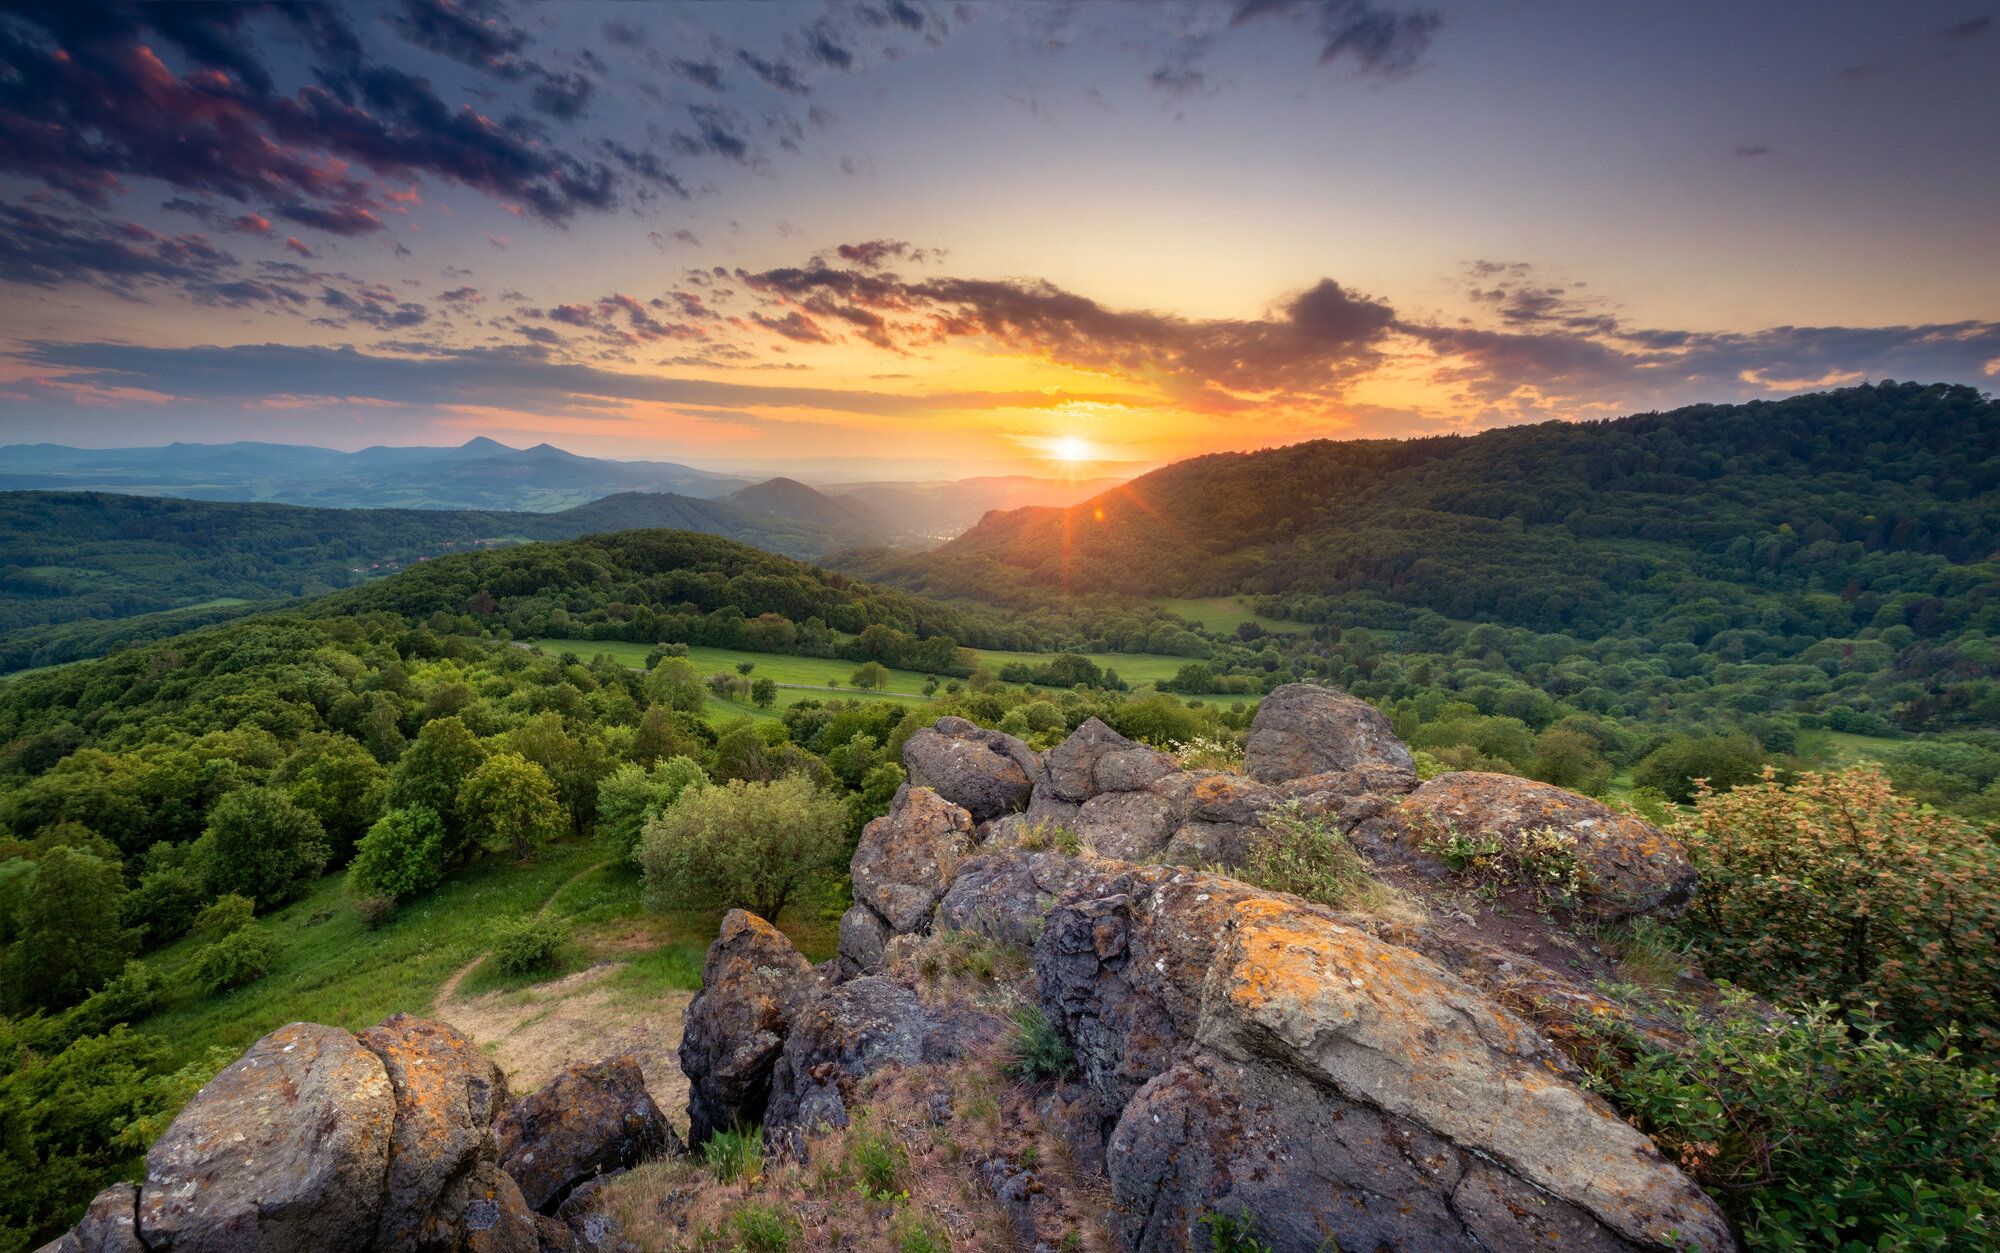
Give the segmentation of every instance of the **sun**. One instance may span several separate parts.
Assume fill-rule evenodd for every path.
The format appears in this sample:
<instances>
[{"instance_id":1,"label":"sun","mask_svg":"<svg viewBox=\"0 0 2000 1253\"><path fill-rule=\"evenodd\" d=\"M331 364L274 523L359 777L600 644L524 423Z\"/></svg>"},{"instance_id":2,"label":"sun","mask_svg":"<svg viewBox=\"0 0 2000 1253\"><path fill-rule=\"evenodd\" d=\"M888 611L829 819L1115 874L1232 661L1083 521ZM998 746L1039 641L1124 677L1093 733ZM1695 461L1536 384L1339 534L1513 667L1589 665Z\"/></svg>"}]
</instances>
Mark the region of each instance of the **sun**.
<instances>
[{"instance_id":1,"label":"sun","mask_svg":"<svg viewBox=\"0 0 2000 1253\"><path fill-rule=\"evenodd\" d=\"M1091 458L1091 448L1084 440L1074 437L1063 437L1054 441L1050 448L1050 456L1057 461L1072 463L1085 461Z\"/></svg>"}]
</instances>

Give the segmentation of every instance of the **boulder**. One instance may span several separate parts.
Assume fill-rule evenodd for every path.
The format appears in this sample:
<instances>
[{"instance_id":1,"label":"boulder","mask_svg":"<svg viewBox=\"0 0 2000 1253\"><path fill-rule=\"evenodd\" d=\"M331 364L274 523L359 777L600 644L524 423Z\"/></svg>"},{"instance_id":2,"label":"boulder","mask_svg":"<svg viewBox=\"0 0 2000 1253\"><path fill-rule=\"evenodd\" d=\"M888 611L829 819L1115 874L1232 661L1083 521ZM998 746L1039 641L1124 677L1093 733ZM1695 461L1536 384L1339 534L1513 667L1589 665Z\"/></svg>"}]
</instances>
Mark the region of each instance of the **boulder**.
<instances>
[{"instance_id":1,"label":"boulder","mask_svg":"<svg viewBox=\"0 0 2000 1253\"><path fill-rule=\"evenodd\" d=\"M497 1154L493 1124L508 1096L504 1073L470 1038L448 1025L399 1013L359 1035L359 1043L381 1061L394 1094L395 1110L376 1245L385 1249L458 1247L468 1206L497 1186L492 1177Z\"/></svg>"},{"instance_id":2,"label":"boulder","mask_svg":"<svg viewBox=\"0 0 2000 1253\"><path fill-rule=\"evenodd\" d=\"M947 716L913 734L905 744L901 757L912 786L926 787L969 812L975 821L987 821L1026 806L1041 762L1020 739L981 727L964 719Z\"/></svg>"},{"instance_id":3,"label":"boulder","mask_svg":"<svg viewBox=\"0 0 2000 1253\"><path fill-rule=\"evenodd\" d=\"M538 1217L528 1205L521 1189L513 1178L505 1172L494 1170L486 1173L487 1184L480 1195L473 1196L464 1213L463 1243L431 1246L446 1250L464 1249L464 1253L540 1253L542 1243ZM382 1245L383 1250L411 1247L404 1245Z\"/></svg>"},{"instance_id":4,"label":"boulder","mask_svg":"<svg viewBox=\"0 0 2000 1253\"><path fill-rule=\"evenodd\" d=\"M140 1242L136 1231L138 1189L129 1183L117 1183L103 1190L90 1202L83 1217L73 1229L39 1248L35 1253L146 1253L146 1246Z\"/></svg>"},{"instance_id":5,"label":"boulder","mask_svg":"<svg viewBox=\"0 0 2000 1253\"><path fill-rule=\"evenodd\" d=\"M963 864L939 905L935 921L940 928L972 932L1003 945L1022 950L1031 949L1043 930L1047 913L1061 897L1104 878L1112 864L1089 856L1073 857L1057 852L1008 849L983 851Z\"/></svg>"},{"instance_id":6,"label":"boulder","mask_svg":"<svg viewBox=\"0 0 2000 1253\"><path fill-rule=\"evenodd\" d=\"M1386 779L1409 780L1396 790L1407 790L1415 781L1414 757L1394 732L1386 716L1366 702L1334 689L1304 684L1286 684L1275 689L1260 702L1245 743L1245 771L1253 780L1278 783L1311 775L1367 767L1387 768Z\"/></svg>"},{"instance_id":7,"label":"boulder","mask_svg":"<svg viewBox=\"0 0 2000 1253\"><path fill-rule=\"evenodd\" d=\"M1175 769L1172 758L1126 738L1095 717L1091 717L1044 756L1042 773L1036 787L1036 796L1079 804L1104 791L1138 790Z\"/></svg>"},{"instance_id":8,"label":"boulder","mask_svg":"<svg viewBox=\"0 0 2000 1253\"><path fill-rule=\"evenodd\" d=\"M742 910L731 910L705 957L702 988L686 1009L679 1059L689 1082L690 1145L698 1147L718 1131L762 1121L770 1092L771 1074L799 1004L820 989L824 979L781 932L759 917Z\"/></svg>"},{"instance_id":9,"label":"boulder","mask_svg":"<svg viewBox=\"0 0 2000 1253\"><path fill-rule=\"evenodd\" d=\"M1669 1248L1677 1236L1707 1250L1733 1247L1733 1237L1714 1203L1601 1100L1579 1088L1568 1064L1532 1027L1413 950L1384 943L1294 901L1266 896L1235 901L1204 984L1197 1044L1228 1068L1274 1070L1412 1125L1468 1153L1503 1166L1515 1180L1581 1211L1635 1246ZM1371 1247L1340 1232L1342 1247Z\"/></svg>"},{"instance_id":10,"label":"boulder","mask_svg":"<svg viewBox=\"0 0 2000 1253\"><path fill-rule=\"evenodd\" d=\"M837 955L838 976L843 979L879 973L882 968L885 947L892 934L887 925L867 905L855 904L844 913L839 923Z\"/></svg>"},{"instance_id":11,"label":"boulder","mask_svg":"<svg viewBox=\"0 0 2000 1253\"><path fill-rule=\"evenodd\" d=\"M1003 1038L1008 1026L1005 1020L964 1008L933 1014L926 1009L913 990L887 977L869 976L842 983L802 1007L788 1035L774 1074L764 1124L767 1141L803 1156L806 1137L816 1130L846 1126L848 1101L858 1080L890 1065L941 1064L956 1061Z\"/></svg>"},{"instance_id":12,"label":"boulder","mask_svg":"<svg viewBox=\"0 0 2000 1253\"><path fill-rule=\"evenodd\" d=\"M382 1062L346 1030L309 1023L292 1023L267 1035L201 1089L147 1153L147 1177L137 1201L139 1239L149 1248L225 1253L254 1250L366 1250L374 1242L381 1213L384 1179L389 1165L396 1100Z\"/></svg>"},{"instance_id":13,"label":"boulder","mask_svg":"<svg viewBox=\"0 0 2000 1253\"><path fill-rule=\"evenodd\" d=\"M928 788L906 785L898 790L888 814L869 823L864 829L851 863L854 898L874 911L895 934L922 933L956 866L972 851L976 841L971 814Z\"/></svg>"},{"instance_id":14,"label":"boulder","mask_svg":"<svg viewBox=\"0 0 2000 1253\"><path fill-rule=\"evenodd\" d=\"M1419 853L1422 839L1448 828L1469 836L1491 835L1512 846L1523 834L1548 827L1571 836L1585 873L1583 906L1602 919L1613 920L1644 914L1673 917L1693 898L1697 876L1685 850L1676 840L1644 820L1551 785L1500 774L1480 772L1454 772L1437 776L1417 788L1402 804L1400 825L1406 853Z\"/></svg>"},{"instance_id":15,"label":"boulder","mask_svg":"<svg viewBox=\"0 0 2000 1253\"><path fill-rule=\"evenodd\" d=\"M1083 844L1101 856L1128 861L1142 861L1165 847L1179 823L1179 816L1170 800L1146 791L1113 791L1100 794L1083 803L1077 820L1076 831Z\"/></svg>"},{"instance_id":16,"label":"boulder","mask_svg":"<svg viewBox=\"0 0 2000 1253\"><path fill-rule=\"evenodd\" d=\"M574 1187L606 1171L629 1167L680 1148L669 1124L648 1093L637 1059L627 1055L567 1067L541 1088L514 1101L501 1116L497 1126L501 1168L518 1184L530 1210L551 1213Z\"/></svg>"}]
</instances>

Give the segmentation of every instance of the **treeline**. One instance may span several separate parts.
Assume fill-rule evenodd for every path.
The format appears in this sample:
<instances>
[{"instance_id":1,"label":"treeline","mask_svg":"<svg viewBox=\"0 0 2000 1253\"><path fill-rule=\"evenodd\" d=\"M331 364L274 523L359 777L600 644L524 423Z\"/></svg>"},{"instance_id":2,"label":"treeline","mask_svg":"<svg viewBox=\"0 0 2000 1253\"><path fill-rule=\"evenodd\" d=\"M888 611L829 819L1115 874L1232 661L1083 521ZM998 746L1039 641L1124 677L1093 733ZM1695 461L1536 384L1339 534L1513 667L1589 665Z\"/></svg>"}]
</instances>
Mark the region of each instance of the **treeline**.
<instances>
[{"instance_id":1,"label":"treeline","mask_svg":"<svg viewBox=\"0 0 2000 1253\"><path fill-rule=\"evenodd\" d=\"M1267 611L1313 626L1409 626L1423 610L1441 620L1486 622L1589 643L1619 637L1644 650L1689 646L1723 664L1788 664L1819 645L1892 636L1892 673L1866 711L1913 728L1989 723L1996 700L1991 640L2000 621L2000 407L1971 388L1885 383L1775 402L1687 409L1604 422L1558 423L1415 441L1316 442L1266 452L1209 456L1168 467L1070 510L1021 510L994 517L935 553L862 559L845 568L922 592L1025 606L1047 604L1052 593L1197 596L1244 591L1265 595Z\"/></svg>"}]
</instances>

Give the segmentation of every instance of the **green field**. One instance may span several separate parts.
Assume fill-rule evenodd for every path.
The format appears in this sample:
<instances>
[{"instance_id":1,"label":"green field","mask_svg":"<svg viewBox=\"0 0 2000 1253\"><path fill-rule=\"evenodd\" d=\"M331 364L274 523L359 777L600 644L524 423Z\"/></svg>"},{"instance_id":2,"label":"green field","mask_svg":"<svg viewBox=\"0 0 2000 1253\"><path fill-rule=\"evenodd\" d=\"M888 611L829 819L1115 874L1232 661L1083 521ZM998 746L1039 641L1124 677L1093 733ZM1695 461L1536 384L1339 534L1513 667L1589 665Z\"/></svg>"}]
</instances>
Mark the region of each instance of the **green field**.
<instances>
[{"instance_id":1,"label":"green field","mask_svg":"<svg viewBox=\"0 0 2000 1253\"><path fill-rule=\"evenodd\" d=\"M906 670L891 670L888 689L872 692L847 686L858 662L690 645L687 658L704 677L720 672L734 673L738 662L754 663L749 678L769 677L779 684L778 710L806 699L825 699L834 694L844 697L920 700L928 675ZM1129 684L1155 683L1172 677L1193 659L1150 654L1098 653L1086 655L1099 666L1115 670ZM652 646L628 642L550 639L535 643L540 650L552 653L572 652L587 660L598 653L608 654L633 667L642 666ZM1045 665L1052 654L1013 651L973 649L984 666L996 672L1009 663ZM709 697L710 712L724 716L775 716L746 704ZM1225 694L1190 698L1226 707L1239 700L1254 704L1257 697ZM831 691L817 690L836 685Z\"/></svg>"},{"instance_id":2,"label":"green field","mask_svg":"<svg viewBox=\"0 0 2000 1253\"><path fill-rule=\"evenodd\" d=\"M1853 765L1866 761L1881 762L1898 749L1912 742L1906 739L1863 735L1827 730L1809 730L1798 732L1798 753L1810 761L1835 768Z\"/></svg>"},{"instance_id":3,"label":"green field","mask_svg":"<svg viewBox=\"0 0 2000 1253\"><path fill-rule=\"evenodd\" d=\"M1269 632L1299 632L1307 629L1305 624L1260 615L1251 608L1249 598L1240 596L1221 596L1205 598L1170 598L1154 599L1151 603L1165 611L1198 623L1210 631L1233 632L1244 622L1254 622Z\"/></svg>"},{"instance_id":4,"label":"green field","mask_svg":"<svg viewBox=\"0 0 2000 1253\"><path fill-rule=\"evenodd\" d=\"M650 914L641 907L638 875L628 867L605 864L603 849L588 841L559 845L527 865L492 856L454 874L432 894L405 907L391 923L373 932L363 926L345 894L342 876L326 876L308 898L258 919L278 940L278 958L272 972L254 984L216 997L186 994L136 1027L173 1043L179 1061L196 1059L213 1045L237 1052L279 1025L301 1019L359 1030L396 1011L424 1013L443 983L485 950L497 924L543 908L571 924L574 939L561 969L525 976L503 977L483 963L463 981L461 996L538 982L612 954L626 962L614 978L635 995L699 987L702 956L716 933L720 913ZM794 920L788 911L783 926L811 959L822 959L832 952L835 924L810 916ZM192 958L199 942L187 938L147 958L155 974L175 973ZM615 954L602 953L594 940L616 934ZM644 943L632 943L635 927Z\"/></svg>"}]
</instances>

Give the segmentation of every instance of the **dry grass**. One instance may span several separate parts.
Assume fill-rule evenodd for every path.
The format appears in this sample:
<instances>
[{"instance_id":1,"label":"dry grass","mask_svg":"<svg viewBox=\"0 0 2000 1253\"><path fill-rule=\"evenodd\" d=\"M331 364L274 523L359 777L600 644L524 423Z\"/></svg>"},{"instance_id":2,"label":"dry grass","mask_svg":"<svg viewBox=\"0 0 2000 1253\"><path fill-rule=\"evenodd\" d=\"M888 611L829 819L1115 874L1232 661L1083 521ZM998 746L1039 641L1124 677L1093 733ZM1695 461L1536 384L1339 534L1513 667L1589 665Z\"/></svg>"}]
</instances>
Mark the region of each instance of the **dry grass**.
<instances>
[{"instance_id":1,"label":"dry grass","mask_svg":"<svg viewBox=\"0 0 2000 1253\"><path fill-rule=\"evenodd\" d=\"M898 1068L878 1073L857 1086L848 1127L812 1136L804 1162L783 1158L767 1160L762 1171L725 1182L693 1160L656 1162L621 1176L603 1189L604 1207L640 1247L671 1253L725 1253L739 1248L767 1253L818 1253L823 1250L978 1253L1043 1244L1062 1249L1112 1250L1103 1215L1109 1204L1103 1186L1074 1159L1067 1137L1049 1134L1035 1109L1042 1090L1011 1083L993 1058L947 1067ZM1029 1173L1031 1200L1024 1229L992 1196L986 1178L995 1171L1008 1175Z\"/></svg>"}]
</instances>

